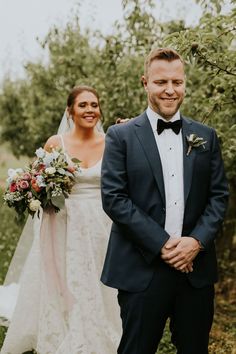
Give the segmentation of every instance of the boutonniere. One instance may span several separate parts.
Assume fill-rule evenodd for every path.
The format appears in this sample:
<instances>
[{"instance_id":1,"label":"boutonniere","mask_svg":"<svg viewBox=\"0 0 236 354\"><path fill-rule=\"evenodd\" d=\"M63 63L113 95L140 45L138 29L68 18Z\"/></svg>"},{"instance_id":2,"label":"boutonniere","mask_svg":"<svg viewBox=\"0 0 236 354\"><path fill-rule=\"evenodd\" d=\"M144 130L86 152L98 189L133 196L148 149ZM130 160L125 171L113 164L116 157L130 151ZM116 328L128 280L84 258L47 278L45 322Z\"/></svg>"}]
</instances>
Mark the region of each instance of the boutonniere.
<instances>
[{"instance_id":1,"label":"boutonniere","mask_svg":"<svg viewBox=\"0 0 236 354\"><path fill-rule=\"evenodd\" d=\"M205 150L205 145L203 145L207 143L207 141L204 141L204 139L200 137L199 137L195 134L191 134L185 138L187 138L188 145L187 156L189 155L192 149L192 148L196 148L200 146L204 146L203 147Z\"/></svg>"}]
</instances>

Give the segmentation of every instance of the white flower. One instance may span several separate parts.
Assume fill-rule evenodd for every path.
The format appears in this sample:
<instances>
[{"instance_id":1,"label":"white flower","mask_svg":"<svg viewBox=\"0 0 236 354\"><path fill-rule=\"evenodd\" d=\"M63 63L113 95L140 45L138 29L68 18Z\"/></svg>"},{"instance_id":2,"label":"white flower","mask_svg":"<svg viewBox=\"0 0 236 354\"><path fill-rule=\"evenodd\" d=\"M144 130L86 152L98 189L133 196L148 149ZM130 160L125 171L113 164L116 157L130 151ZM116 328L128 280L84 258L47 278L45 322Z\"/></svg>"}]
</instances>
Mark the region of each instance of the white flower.
<instances>
[{"instance_id":1,"label":"white flower","mask_svg":"<svg viewBox=\"0 0 236 354\"><path fill-rule=\"evenodd\" d=\"M38 149L37 149L35 153L38 158L43 158L45 155L45 150L41 147Z\"/></svg>"},{"instance_id":2,"label":"white flower","mask_svg":"<svg viewBox=\"0 0 236 354\"><path fill-rule=\"evenodd\" d=\"M11 177L15 177L17 174L22 173L23 173L23 169L19 168L15 169L10 168L9 170L8 168L8 176Z\"/></svg>"},{"instance_id":3,"label":"white flower","mask_svg":"<svg viewBox=\"0 0 236 354\"><path fill-rule=\"evenodd\" d=\"M63 175L67 174L64 168L58 168L57 172L58 170L58 174L59 172L62 176Z\"/></svg>"},{"instance_id":4,"label":"white flower","mask_svg":"<svg viewBox=\"0 0 236 354\"><path fill-rule=\"evenodd\" d=\"M41 202L38 200L32 200L29 204L29 208L30 210L35 212L40 208Z\"/></svg>"},{"instance_id":5,"label":"white flower","mask_svg":"<svg viewBox=\"0 0 236 354\"><path fill-rule=\"evenodd\" d=\"M59 151L53 150L51 153L53 157L54 161L55 160L59 157L60 153L58 152Z\"/></svg>"},{"instance_id":6,"label":"white flower","mask_svg":"<svg viewBox=\"0 0 236 354\"><path fill-rule=\"evenodd\" d=\"M49 167L45 169L45 173L50 174L54 174L56 171L55 167Z\"/></svg>"},{"instance_id":7,"label":"white flower","mask_svg":"<svg viewBox=\"0 0 236 354\"><path fill-rule=\"evenodd\" d=\"M60 187L56 187L52 192L52 196L54 197L62 195L63 192L61 188Z\"/></svg>"},{"instance_id":8,"label":"white flower","mask_svg":"<svg viewBox=\"0 0 236 354\"><path fill-rule=\"evenodd\" d=\"M52 162L53 162L53 158L51 154L47 153L43 159L43 164L44 162L45 166L49 167Z\"/></svg>"},{"instance_id":9,"label":"white flower","mask_svg":"<svg viewBox=\"0 0 236 354\"><path fill-rule=\"evenodd\" d=\"M53 151L49 153L50 152L47 152L43 159L44 164L48 167L48 165L49 167L51 163L59 157L60 153L54 150Z\"/></svg>"},{"instance_id":10,"label":"white flower","mask_svg":"<svg viewBox=\"0 0 236 354\"><path fill-rule=\"evenodd\" d=\"M39 187L45 187L46 186L43 176L39 175L37 177L36 175L36 180Z\"/></svg>"},{"instance_id":11,"label":"white flower","mask_svg":"<svg viewBox=\"0 0 236 354\"><path fill-rule=\"evenodd\" d=\"M10 168L9 170L8 168L8 174L7 183L11 183L13 181L17 179L18 174L20 174L24 172L23 169L19 168L15 169Z\"/></svg>"},{"instance_id":12,"label":"white flower","mask_svg":"<svg viewBox=\"0 0 236 354\"><path fill-rule=\"evenodd\" d=\"M9 170L8 168L8 175L10 178L14 176L16 172L15 173L15 169L10 168Z\"/></svg>"},{"instance_id":13,"label":"white flower","mask_svg":"<svg viewBox=\"0 0 236 354\"><path fill-rule=\"evenodd\" d=\"M6 193L4 196L4 200L7 201L13 202L15 200L16 196L16 195L11 194L13 193Z\"/></svg>"}]
</instances>

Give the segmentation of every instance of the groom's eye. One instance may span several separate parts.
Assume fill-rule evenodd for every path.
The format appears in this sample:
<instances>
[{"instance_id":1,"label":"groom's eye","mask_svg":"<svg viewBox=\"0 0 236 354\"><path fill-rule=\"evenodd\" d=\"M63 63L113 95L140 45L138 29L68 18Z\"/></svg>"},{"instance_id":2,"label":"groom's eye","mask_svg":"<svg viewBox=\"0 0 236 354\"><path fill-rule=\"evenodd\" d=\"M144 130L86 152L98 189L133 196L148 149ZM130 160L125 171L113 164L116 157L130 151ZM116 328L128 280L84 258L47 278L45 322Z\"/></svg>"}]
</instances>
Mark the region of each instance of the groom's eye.
<instances>
[{"instance_id":1,"label":"groom's eye","mask_svg":"<svg viewBox=\"0 0 236 354\"><path fill-rule=\"evenodd\" d=\"M154 84L161 86L165 84L167 82L163 80L158 80L153 82L156 83Z\"/></svg>"}]
</instances>

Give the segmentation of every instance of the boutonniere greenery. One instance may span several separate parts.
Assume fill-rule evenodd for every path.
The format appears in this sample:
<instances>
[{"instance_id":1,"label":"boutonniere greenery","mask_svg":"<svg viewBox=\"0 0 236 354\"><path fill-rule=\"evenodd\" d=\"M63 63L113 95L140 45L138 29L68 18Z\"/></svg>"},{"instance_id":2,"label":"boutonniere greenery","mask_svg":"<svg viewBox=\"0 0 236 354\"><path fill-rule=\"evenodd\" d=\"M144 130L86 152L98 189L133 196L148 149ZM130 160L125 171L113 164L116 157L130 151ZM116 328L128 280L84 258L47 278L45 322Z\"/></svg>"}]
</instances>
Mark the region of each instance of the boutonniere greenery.
<instances>
[{"instance_id":1,"label":"boutonniere greenery","mask_svg":"<svg viewBox=\"0 0 236 354\"><path fill-rule=\"evenodd\" d=\"M204 141L204 139L200 137L199 137L195 134L190 134L190 135L185 138L187 138L188 148L187 152L187 156L189 155L192 149L192 148L196 148L200 146L204 146L203 147L205 150L205 145L207 142L208 141Z\"/></svg>"}]
</instances>

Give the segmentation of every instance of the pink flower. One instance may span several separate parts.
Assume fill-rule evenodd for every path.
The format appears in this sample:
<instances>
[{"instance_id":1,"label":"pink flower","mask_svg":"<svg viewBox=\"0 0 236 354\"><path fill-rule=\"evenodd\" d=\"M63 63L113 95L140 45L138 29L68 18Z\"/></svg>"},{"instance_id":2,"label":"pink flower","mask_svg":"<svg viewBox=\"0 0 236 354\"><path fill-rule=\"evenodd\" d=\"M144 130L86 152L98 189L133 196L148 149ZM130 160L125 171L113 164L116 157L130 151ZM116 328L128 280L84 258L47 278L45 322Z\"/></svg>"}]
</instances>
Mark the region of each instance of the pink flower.
<instances>
[{"instance_id":1,"label":"pink flower","mask_svg":"<svg viewBox=\"0 0 236 354\"><path fill-rule=\"evenodd\" d=\"M29 186L29 184L27 180L21 180L19 183L20 188L23 189L27 189Z\"/></svg>"},{"instance_id":2,"label":"pink flower","mask_svg":"<svg viewBox=\"0 0 236 354\"><path fill-rule=\"evenodd\" d=\"M29 172L25 172L22 177L23 179L27 181L31 180L31 176Z\"/></svg>"},{"instance_id":3,"label":"pink flower","mask_svg":"<svg viewBox=\"0 0 236 354\"><path fill-rule=\"evenodd\" d=\"M9 188L10 192L15 192L17 189L17 185L14 181L13 183L11 183Z\"/></svg>"},{"instance_id":4,"label":"pink flower","mask_svg":"<svg viewBox=\"0 0 236 354\"><path fill-rule=\"evenodd\" d=\"M76 169L75 168L75 167L71 165L70 164L67 168L68 171L72 173L74 173Z\"/></svg>"}]
</instances>

